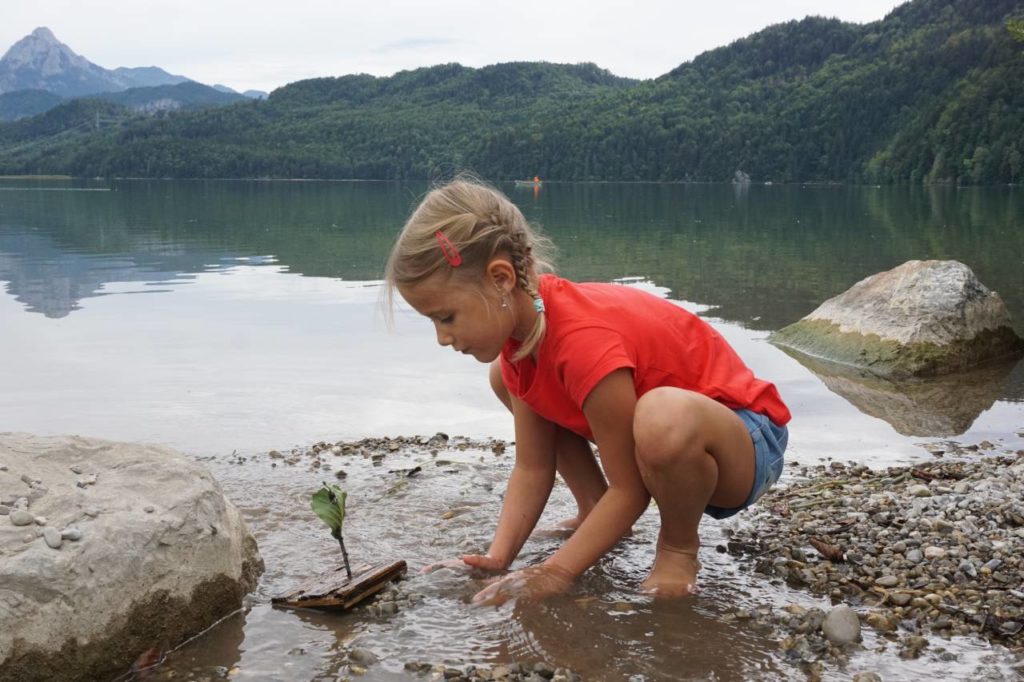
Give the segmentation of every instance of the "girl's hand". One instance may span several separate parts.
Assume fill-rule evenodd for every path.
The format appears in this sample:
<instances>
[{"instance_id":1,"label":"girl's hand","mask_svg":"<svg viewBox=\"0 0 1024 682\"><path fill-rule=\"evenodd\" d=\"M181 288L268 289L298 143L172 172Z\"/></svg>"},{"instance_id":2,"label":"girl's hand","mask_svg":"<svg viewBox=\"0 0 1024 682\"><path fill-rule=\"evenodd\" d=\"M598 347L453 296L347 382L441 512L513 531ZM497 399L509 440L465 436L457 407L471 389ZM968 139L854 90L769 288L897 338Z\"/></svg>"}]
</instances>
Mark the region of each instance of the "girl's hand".
<instances>
[{"instance_id":1,"label":"girl's hand","mask_svg":"<svg viewBox=\"0 0 1024 682\"><path fill-rule=\"evenodd\" d=\"M504 570L507 566L502 562L488 555L480 555L472 554L470 555L464 555L458 559L451 559L445 560L428 565L421 569L420 574L427 574L443 568L461 569L474 568L489 571L497 571Z\"/></svg>"},{"instance_id":2,"label":"girl's hand","mask_svg":"<svg viewBox=\"0 0 1024 682\"><path fill-rule=\"evenodd\" d=\"M563 593L571 587L574 577L569 571L550 564L541 564L516 571L496 580L475 595L472 600L473 604L498 606L512 599L523 598L529 600L539 600L555 594Z\"/></svg>"}]
</instances>

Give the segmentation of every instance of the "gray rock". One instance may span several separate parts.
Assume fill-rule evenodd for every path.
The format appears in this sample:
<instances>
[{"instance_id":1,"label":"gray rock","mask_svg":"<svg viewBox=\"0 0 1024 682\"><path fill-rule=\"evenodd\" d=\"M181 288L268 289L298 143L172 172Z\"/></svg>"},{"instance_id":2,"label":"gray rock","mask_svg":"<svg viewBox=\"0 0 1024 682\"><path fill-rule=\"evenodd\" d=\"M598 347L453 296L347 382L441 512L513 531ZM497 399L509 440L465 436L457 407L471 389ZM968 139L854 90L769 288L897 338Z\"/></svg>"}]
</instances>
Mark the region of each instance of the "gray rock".
<instances>
[{"instance_id":1,"label":"gray rock","mask_svg":"<svg viewBox=\"0 0 1024 682\"><path fill-rule=\"evenodd\" d=\"M42 530L44 540L48 546L54 549L59 549L62 544L62 540L61 533L55 528L51 527L47 527Z\"/></svg>"},{"instance_id":2,"label":"gray rock","mask_svg":"<svg viewBox=\"0 0 1024 682\"><path fill-rule=\"evenodd\" d=\"M907 491L909 494L915 497L931 497L932 493L928 486L924 485L915 485L908 488Z\"/></svg>"},{"instance_id":3,"label":"gray rock","mask_svg":"<svg viewBox=\"0 0 1024 682\"><path fill-rule=\"evenodd\" d=\"M12 549L27 529L0 522L0 583L16 585L20 603L5 609L4 621L18 626L0 628L0 679L14 679L19 672L55 660L67 642L77 643L74 657L63 659L62 677L70 679L111 679L129 668L138 652L111 638L127 630L142 641L183 641L240 607L263 569L254 539L245 528L238 510L227 501L210 472L195 460L163 447L77 438L54 438L7 432L0 435L0 459L45 481L50 493L32 502L32 511L16 510L30 525L38 514L53 524L40 529L45 539ZM80 519L84 501L105 513L87 520L87 533L103 542L70 542L78 529L66 527ZM83 453L103 483L83 491L70 467L83 459ZM140 514L136 511L149 502L167 511L159 515ZM156 599L162 605L155 613L151 606Z\"/></svg>"},{"instance_id":4,"label":"gray rock","mask_svg":"<svg viewBox=\"0 0 1024 682\"><path fill-rule=\"evenodd\" d=\"M69 527L61 531L61 537L66 540L73 541L79 541L83 536L81 530L75 527Z\"/></svg>"},{"instance_id":5,"label":"gray rock","mask_svg":"<svg viewBox=\"0 0 1024 682\"><path fill-rule=\"evenodd\" d=\"M0 515L9 515L11 510L10 509L7 505L0 504Z\"/></svg>"},{"instance_id":6,"label":"gray rock","mask_svg":"<svg viewBox=\"0 0 1024 682\"><path fill-rule=\"evenodd\" d=\"M914 564L920 563L923 559L923 554L920 550L915 548L910 550L906 554L906 558L909 563Z\"/></svg>"},{"instance_id":7,"label":"gray rock","mask_svg":"<svg viewBox=\"0 0 1024 682\"><path fill-rule=\"evenodd\" d=\"M851 682L882 682L882 678L877 673L871 672L862 672L854 675Z\"/></svg>"},{"instance_id":8,"label":"gray rock","mask_svg":"<svg viewBox=\"0 0 1024 682\"><path fill-rule=\"evenodd\" d=\"M841 294L826 301L805 318L776 332L771 338L774 342L817 357L868 368L875 374L886 376L913 376L945 373L973 367L985 360L1003 357L1016 357L1024 353L1024 342L1014 331L1005 305L997 294L987 289L964 264L954 261L934 261L909 261L891 270L868 277Z\"/></svg>"},{"instance_id":9,"label":"gray rock","mask_svg":"<svg viewBox=\"0 0 1024 682\"><path fill-rule=\"evenodd\" d=\"M855 611L847 605L840 605L833 608L828 614L822 624L821 629L826 638L835 645L847 645L859 641L861 637L861 627L859 619Z\"/></svg>"},{"instance_id":10,"label":"gray rock","mask_svg":"<svg viewBox=\"0 0 1024 682\"><path fill-rule=\"evenodd\" d=\"M49 523L47 517L41 516L39 516L35 518L35 523L40 526L45 526Z\"/></svg>"},{"instance_id":11,"label":"gray rock","mask_svg":"<svg viewBox=\"0 0 1024 682\"><path fill-rule=\"evenodd\" d=\"M899 578L894 575L885 575L880 577L875 580L875 584L881 587L892 587L896 586L899 582Z\"/></svg>"},{"instance_id":12,"label":"gray rock","mask_svg":"<svg viewBox=\"0 0 1024 682\"><path fill-rule=\"evenodd\" d=\"M947 553L945 549L937 546L929 546L924 548L924 558L931 560L942 559L946 557Z\"/></svg>"},{"instance_id":13,"label":"gray rock","mask_svg":"<svg viewBox=\"0 0 1024 682\"><path fill-rule=\"evenodd\" d=\"M35 515L22 509L14 509L9 515L11 522L14 526L27 526L35 523Z\"/></svg>"},{"instance_id":14,"label":"gray rock","mask_svg":"<svg viewBox=\"0 0 1024 682\"><path fill-rule=\"evenodd\" d=\"M350 660L356 663L364 665L371 665L379 660L377 656L373 652L368 649L362 648L353 648L348 655Z\"/></svg>"}]
</instances>

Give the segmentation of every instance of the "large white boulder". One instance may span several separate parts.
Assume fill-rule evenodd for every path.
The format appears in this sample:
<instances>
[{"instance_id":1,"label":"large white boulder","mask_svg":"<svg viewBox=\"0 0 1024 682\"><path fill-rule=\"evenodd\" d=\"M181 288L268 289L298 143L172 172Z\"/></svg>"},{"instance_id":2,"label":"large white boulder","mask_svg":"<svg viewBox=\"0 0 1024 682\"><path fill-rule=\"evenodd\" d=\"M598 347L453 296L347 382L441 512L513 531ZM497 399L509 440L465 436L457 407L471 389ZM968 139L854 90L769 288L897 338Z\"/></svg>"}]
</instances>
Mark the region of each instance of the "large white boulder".
<instances>
[{"instance_id":1,"label":"large white boulder","mask_svg":"<svg viewBox=\"0 0 1024 682\"><path fill-rule=\"evenodd\" d=\"M771 337L774 342L822 359L865 368L882 376L915 376L946 373L971 368L993 359L1019 356L1024 350L1024 343L1013 329L1006 307L998 295L984 286L967 266L958 261L909 261L891 270L868 277L841 294L826 301L803 319L780 330Z\"/></svg>"},{"instance_id":2,"label":"large white boulder","mask_svg":"<svg viewBox=\"0 0 1024 682\"><path fill-rule=\"evenodd\" d=\"M245 594L253 589L264 566L255 541L209 471L196 462L168 448L73 437L41 437L19 433L0 433L0 623L0 680L106 680L127 669L140 654L155 645L178 643L240 607Z\"/></svg>"}]
</instances>

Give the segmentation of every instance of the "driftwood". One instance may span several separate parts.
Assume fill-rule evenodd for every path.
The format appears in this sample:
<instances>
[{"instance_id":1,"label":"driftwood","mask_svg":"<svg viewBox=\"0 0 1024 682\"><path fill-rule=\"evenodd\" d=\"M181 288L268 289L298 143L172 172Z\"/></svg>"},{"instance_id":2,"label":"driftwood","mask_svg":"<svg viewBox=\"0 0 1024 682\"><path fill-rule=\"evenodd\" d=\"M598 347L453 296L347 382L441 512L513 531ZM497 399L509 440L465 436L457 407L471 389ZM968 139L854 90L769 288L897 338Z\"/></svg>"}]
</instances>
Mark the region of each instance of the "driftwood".
<instances>
[{"instance_id":1,"label":"driftwood","mask_svg":"<svg viewBox=\"0 0 1024 682\"><path fill-rule=\"evenodd\" d=\"M406 573L407 568L405 560L355 567L351 581L347 576L343 564L332 570L308 580L282 595L272 598L272 605L291 608L317 608L337 610L347 610L380 591L390 582L399 578Z\"/></svg>"}]
</instances>

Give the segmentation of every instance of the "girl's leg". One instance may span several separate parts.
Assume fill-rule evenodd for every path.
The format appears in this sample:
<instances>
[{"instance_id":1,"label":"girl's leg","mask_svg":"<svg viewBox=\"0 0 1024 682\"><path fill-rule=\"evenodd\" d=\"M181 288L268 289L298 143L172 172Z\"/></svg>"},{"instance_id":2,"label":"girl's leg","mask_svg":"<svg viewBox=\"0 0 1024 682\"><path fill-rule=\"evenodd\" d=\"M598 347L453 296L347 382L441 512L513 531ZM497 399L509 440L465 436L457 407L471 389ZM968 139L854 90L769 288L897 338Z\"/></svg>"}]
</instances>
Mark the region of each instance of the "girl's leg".
<instances>
[{"instance_id":1,"label":"girl's leg","mask_svg":"<svg viewBox=\"0 0 1024 682\"><path fill-rule=\"evenodd\" d=\"M607 483L588 441L574 433L559 427L556 438L556 464L557 470L574 496L578 510L577 516L558 523L559 528L574 530L590 512L607 488ZM510 397L502 381L500 369L500 360L495 360L490 367L490 384L496 395L511 412Z\"/></svg>"},{"instance_id":2,"label":"girl's leg","mask_svg":"<svg viewBox=\"0 0 1024 682\"><path fill-rule=\"evenodd\" d=\"M637 401L634 419L634 435L637 462L646 487L656 501L662 519L654 567L643 585L643 589L670 596L689 594L695 591L696 579L700 566L697 556L699 541L698 526L707 504L728 508L743 505L753 486L755 464L753 441L743 421L729 408L701 394L676 388L663 387L649 391Z\"/></svg>"}]
</instances>

